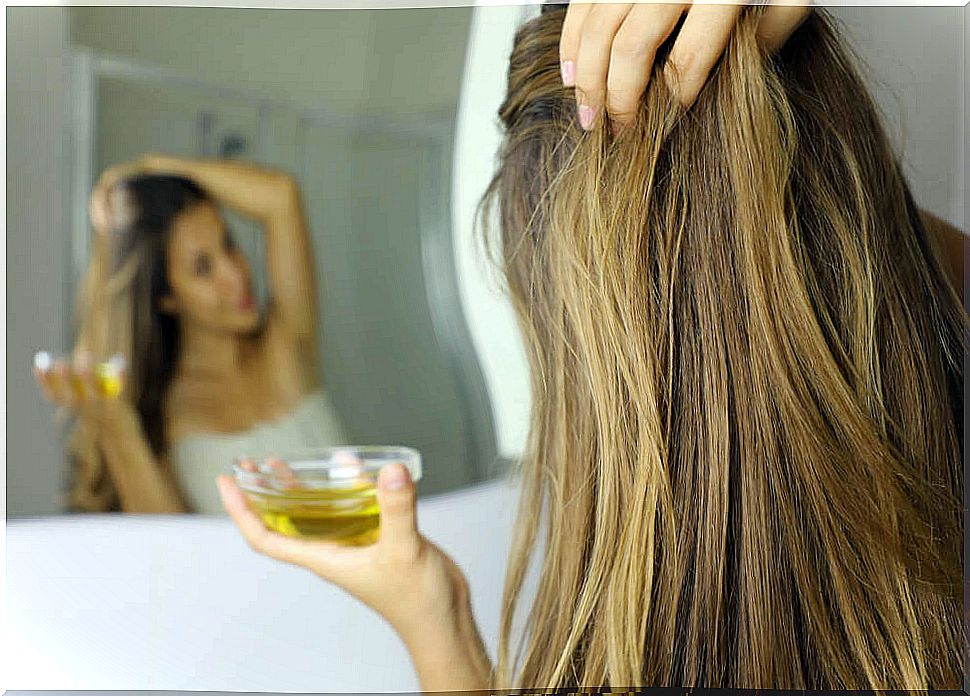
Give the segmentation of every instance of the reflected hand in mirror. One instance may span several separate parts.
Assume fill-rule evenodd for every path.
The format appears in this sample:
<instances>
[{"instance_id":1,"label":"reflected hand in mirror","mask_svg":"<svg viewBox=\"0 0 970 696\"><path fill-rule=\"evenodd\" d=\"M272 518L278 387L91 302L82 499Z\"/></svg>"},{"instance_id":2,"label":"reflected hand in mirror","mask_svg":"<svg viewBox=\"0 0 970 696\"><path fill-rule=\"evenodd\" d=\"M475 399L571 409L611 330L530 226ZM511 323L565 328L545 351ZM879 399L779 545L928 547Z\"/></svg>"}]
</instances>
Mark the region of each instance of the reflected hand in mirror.
<instances>
[{"instance_id":1,"label":"reflected hand in mirror","mask_svg":"<svg viewBox=\"0 0 970 696\"><path fill-rule=\"evenodd\" d=\"M274 480L287 490L302 489L303 485L299 479L294 473L287 463L279 459L274 459L270 458L267 462L273 473ZM256 463L250 459L244 459L239 462L240 467L246 471L252 473L258 473L259 469ZM256 479L257 485L264 487L268 484L264 478L260 477Z\"/></svg>"},{"instance_id":2,"label":"reflected hand in mirror","mask_svg":"<svg viewBox=\"0 0 970 696\"><path fill-rule=\"evenodd\" d=\"M225 470L237 451L249 449L257 434L262 447L293 448L345 443L340 421L323 393L317 366L317 315L314 271L301 195L295 180L283 172L236 162L190 159L153 154L105 170L90 197L89 218L98 232L84 287L81 328L76 354L126 354L132 366L121 395L91 418L78 417L70 446L76 473L71 498L75 509L98 511L165 512L191 511L217 513L223 511L211 483L214 473ZM258 222L264 230L270 303L264 313L256 306L249 263L237 246L219 209L220 204ZM60 381L46 377L42 384L55 400L69 398Z\"/></svg>"},{"instance_id":3,"label":"reflected hand in mirror","mask_svg":"<svg viewBox=\"0 0 970 696\"><path fill-rule=\"evenodd\" d=\"M46 399L61 408L74 413L76 417L103 429L111 430L132 417L130 405L118 397L123 380L124 362L118 357L94 365L89 355L79 352L72 365L63 359L52 359L48 353L42 351L35 355L33 370L34 378Z\"/></svg>"},{"instance_id":4,"label":"reflected hand in mirror","mask_svg":"<svg viewBox=\"0 0 970 696\"><path fill-rule=\"evenodd\" d=\"M377 494L381 517L378 541L370 546L352 547L329 541L298 539L268 530L232 477L223 475L216 480L226 510L250 546L256 551L272 558L305 568L352 595L383 617L401 638L413 659L423 690L485 689L488 684L490 664L473 619L468 585L464 575L451 558L419 532L417 525L415 487L405 466L391 463L380 470ZM255 471L255 466L250 462L246 468Z\"/></svg>"}]
</instances>

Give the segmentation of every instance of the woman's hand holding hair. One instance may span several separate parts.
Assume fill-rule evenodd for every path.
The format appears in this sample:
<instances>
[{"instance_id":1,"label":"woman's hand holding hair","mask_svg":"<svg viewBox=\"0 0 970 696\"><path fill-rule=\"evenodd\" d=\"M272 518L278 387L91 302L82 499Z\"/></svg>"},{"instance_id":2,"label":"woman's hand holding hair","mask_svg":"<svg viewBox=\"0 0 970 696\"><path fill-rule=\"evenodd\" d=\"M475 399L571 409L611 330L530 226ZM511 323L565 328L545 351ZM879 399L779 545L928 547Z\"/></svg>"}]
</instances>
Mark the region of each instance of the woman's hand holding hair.
<instances>
[{"instance_id":1,"label":"woman's hand holding hair","mask_svg":"<svg viewBox=\"0 0 970 696\"><path fill-rule=\"evenodd\" d=\"M686 107L693 103L727 44L744 4L715 4L707 2L679 3L602 3L594 2L572 2L566 12L560 45L560 62L564 85L575 86L581 125L588 130L602 113L604 105L615 130L631 121L650 78L657 50L671 34L686 11L686 17L664 66L665 79L677 99ZM770 0L772 4L766 9L758 27L759 40L767 52L777 51L810 13L810 0Z\"/></svg>"},{"instance_id":2,"label":"woman's hand holding hair","mask_svg":"<svg viewBox=\"0 0 970 696\"><path fill-rule=\"evenodd\" d=\"M123 163L110 167L103 172L93 190L89 199L88 213L92 225L96 232L102 235L108 235L114 228L116 224L120 201L113 195L115 185L126 177L134 176L145 172L144 161L140 159L133 162Z\"/></svg>"},{"instance_id":3,"label":"woman's hand holding hair","mask_svg":"<svg viewBox=\"0 0 970 696\"><path fill-rule=\"evenodd\" d=\"M417 528L415 488L404 465L392 463L381 470L378 480L378 500L381 518L379 540L371 546L351 547L332 542L293 538L269 531L249 506L242 492L231 476L219 476L218 483L224 506L250 546L256 551L276 559L305 568L346 591L382 616L401 637L411 656L424 691L488 689L491 667L472 615L468 586L460 569L443 551L420 534Z\"/></svg>"}]
</instances>

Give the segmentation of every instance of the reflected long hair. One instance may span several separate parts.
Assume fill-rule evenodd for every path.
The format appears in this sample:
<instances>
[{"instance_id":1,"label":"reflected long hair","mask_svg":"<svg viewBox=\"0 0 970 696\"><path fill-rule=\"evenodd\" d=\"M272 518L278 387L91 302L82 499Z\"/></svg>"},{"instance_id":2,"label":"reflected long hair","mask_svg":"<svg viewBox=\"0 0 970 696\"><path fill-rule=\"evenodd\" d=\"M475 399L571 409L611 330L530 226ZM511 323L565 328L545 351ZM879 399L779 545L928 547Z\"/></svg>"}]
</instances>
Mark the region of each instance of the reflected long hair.
<instances>
[{"instance_id":1,"label":"reflected long hair","mask_svg":"<svg viewBox=\"0 0 970 696\"><path fill-rule=\"evenodd\" d=\"M127 399L135 409L151 451L158 459L167 449L164 413L164 399L173 377L180 350L180 335L177 317L162 311L158 301L170 293L168 278L168 253L170 233L177 217L192 206L212 201L209 195L193 181L177 176L138 175L119 182L128 202L127 212L109 235L96 235L91 262L83 283L78 310L80 324L76 351L103 358L115 354L122 354L130 364L121 398ZM73 476L69 496L70 508L81 511L117 511L121 509L117 491L97 443L96 434L88 423L77 420L69 441L69 454L73 464Z\"/></svg>"},{"instance_id":2,"label":"reflected long hair","mask_svg":"<svg viewBox=\"0 0 970 696\"><path fill-rule=\"evenodd\" d=\"M497 204L501 234L499 257L528 351L533 402L529 440L520 467L523 489L506 585L495 687L678 686L810 689L955 689L961 684L963 364L967 318L893 154L876 109L832 18L816 9L776 56L767 56L755 40L760 7L744 9L725 53L693 107L685 111L671 96L660 69L673 38L662 48L633 124L615 137L602 125L584 134L575 115L573 91L560 83L558 47L564 12L548 11L519 28L509 64L507 96L498 113L505 131L498 170L478 210L488 239L488 215ZM518 615L532 562L537 583L532 605ZM513 645L513 629L522 619L522 638Z\"/></svg>"}]
</instances>

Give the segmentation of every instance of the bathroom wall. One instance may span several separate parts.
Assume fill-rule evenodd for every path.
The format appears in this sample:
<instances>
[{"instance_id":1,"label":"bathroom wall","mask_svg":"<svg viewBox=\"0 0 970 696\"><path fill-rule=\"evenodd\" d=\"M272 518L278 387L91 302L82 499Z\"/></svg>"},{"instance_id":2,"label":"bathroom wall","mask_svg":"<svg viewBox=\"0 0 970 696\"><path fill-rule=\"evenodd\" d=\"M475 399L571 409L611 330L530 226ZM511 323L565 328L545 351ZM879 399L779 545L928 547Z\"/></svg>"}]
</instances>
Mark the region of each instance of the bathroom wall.
<instances>
[{"instance_id":1,"label":"bathroom wall","mask_svg":"<svg viewBox=\"0 0 970 696\"><path fill-rule=\"evenodd\" d=\"M63 311L70 293L66 280L69 263L66 231L68 152L65 109L67 88L68 10L62 7L7 7L6 12L7 43L6 236L6 390L4 402L6 433L6 515L11 517L59 512L64 468L50 465L61 460L61 447L56 436L61 430L53 421L51 408L41 400L31 374L30 359L36 349L61 347L67 330Z\"/></svg>"},{"instance_id":2,"label":"bathroom wall","mask_svg":"<svg viewBox=\"0 0 970 696\"><path fill-rule=\"evenodd\" d=\"M107 53L137 59L206 81L295 101L309 107L324 105L344 113L391 111L396 114L450 113L454 106L456 79L455 66L461 64L465 40L458 30L469 22L470 7L442 8L424 12L409 10L307 10L92 6L71 8L71 43ZM430 52L437 57L433 62L426 59Z\"/></svg>"}]
</instances>

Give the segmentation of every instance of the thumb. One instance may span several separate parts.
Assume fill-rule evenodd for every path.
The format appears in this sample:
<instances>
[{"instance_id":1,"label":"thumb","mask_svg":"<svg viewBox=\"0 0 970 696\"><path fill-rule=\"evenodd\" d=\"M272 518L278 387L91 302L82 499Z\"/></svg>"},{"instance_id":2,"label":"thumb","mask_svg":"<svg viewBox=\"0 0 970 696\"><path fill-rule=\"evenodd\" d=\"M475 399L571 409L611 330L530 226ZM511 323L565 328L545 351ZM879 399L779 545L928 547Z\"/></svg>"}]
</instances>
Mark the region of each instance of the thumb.
<instances>
[{"instance_id":1,"label":"thumb","mask_svg":"<svg viewBox=\"0 0 970 696\"><path fill-rule=\"evenodd\" d=\"M417 537L415 486L411 480L408 469L402 464L397 462L384 466L379 472L377 494L381 517L380 526L380 543L395 545L413 543Z\"/></svg>"}]
</instances>

